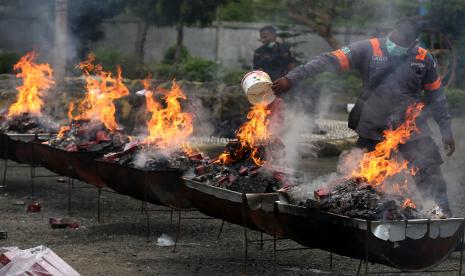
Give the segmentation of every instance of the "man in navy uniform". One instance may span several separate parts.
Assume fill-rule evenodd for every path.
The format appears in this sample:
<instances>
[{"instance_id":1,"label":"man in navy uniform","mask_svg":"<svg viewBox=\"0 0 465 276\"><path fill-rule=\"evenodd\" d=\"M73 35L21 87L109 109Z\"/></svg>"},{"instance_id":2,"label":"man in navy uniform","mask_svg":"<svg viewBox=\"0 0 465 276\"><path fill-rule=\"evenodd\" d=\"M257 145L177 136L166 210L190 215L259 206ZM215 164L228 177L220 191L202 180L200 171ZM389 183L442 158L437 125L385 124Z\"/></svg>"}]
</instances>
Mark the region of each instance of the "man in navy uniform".
<instances>
[{"instance_id":1,"label":"man in navy uniform","mask_svg":"<svg viewBox=\"0 0 465 276\"><path fill-rule=\"evenodd\" d=\"M446 184L440 166L443 162L437 146L431 137L431 131L427 123L430 113L439 127L446 155L451 156L456 148L451 127L451 118L434 57L424 49L418 46L418 37L420 33L420 26L412 19L397 21L392 32L385 37L359 41L335 51L317 56L305 64L297 67L274 82L272 89L277 94L284 93L300 81L326 71L337 72L354 69L359 71L363 82L363 88L352 111L349 116L349 127L355 130L359 136L356 146L369 150L373 150L376 144L383 140L383 131L391 127L396 129L404 120L407 107L418 102L424 102L426 106L417 120L417 126L420 131L413 134L407 143L400 145L399 149L405 159L414 167L420 169L414 177L418 190L425 196L432 197L445 213L450 215Z\"/></svg>"}]
</instances>

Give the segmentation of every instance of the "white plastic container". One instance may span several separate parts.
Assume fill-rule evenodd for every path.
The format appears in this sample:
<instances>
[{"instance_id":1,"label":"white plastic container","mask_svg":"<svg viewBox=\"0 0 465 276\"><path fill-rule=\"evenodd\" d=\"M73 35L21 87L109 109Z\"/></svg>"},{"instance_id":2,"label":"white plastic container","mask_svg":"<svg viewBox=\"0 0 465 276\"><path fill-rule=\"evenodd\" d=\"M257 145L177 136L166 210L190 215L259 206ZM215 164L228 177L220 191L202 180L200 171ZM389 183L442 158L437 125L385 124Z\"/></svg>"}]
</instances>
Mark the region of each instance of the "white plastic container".
<instances>
[{"instance_id":1,"label":"white plastic container","mask_svg":"<svg viewBox=\"0 0 465 276\"><path fill-rule=\"evenodd\" d=\"M246 74L241 81L241 85L250 103L254 105L259 104L263 104L267 105L274 101L275 97L276 97L273 92L271 88L272 82L270 76L265 72L256 70L258 71L252 71Z\"/></svg>"}]
</instances>

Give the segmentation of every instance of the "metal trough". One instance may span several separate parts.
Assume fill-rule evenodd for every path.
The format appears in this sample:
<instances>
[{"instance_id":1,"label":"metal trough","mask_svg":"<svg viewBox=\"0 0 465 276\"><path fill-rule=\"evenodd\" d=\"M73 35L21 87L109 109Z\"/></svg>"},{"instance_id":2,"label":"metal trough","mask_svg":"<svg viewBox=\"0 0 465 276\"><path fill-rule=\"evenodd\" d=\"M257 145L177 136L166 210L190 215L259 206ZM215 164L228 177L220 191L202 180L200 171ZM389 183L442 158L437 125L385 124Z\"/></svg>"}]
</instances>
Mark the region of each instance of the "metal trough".
<instances>
[{"instance_id":1,"label":"metal trough","mask_svg":"<svg viewBox=\"0 0 465 276\"><path fill-rule=\"evenodd\" d=\"M267 193L245 194L221 188L216 187L189 179L185 179L188 192L188 196L194 207L206 215L224 220L237 225L245 226L253 230L264 232L277 237L281 237L283 233L274 216L273 207L274 202L278 199L278 193Z\"/></svg>"},{"instance_id":2,"label":"metal trough","mask_svg":"<svg viewBox=\"0 0 465 276\"><path fill-rule=\"evenodd\" d=\"M34 154L33 149L32 142L38 142L46 140L53 136L55 134L46 133L28 134L6 133L0 133L0 153L2 158L7 159L14 161L18 163L33 164L34 162Z\"/></svg>"},{"instance_id":3,"label":"metal trough","mask_svg":"<svg viewBox=\"0 0 465 276\"><path fill-rule=\"evenodd\" d=\"M464 218L438 219L422 219L399 221L370 221L343 216L277 201L275 207L275 214L284 231L285 235L305 246L317 248L350 257L390 266L405 271L420 271L428 269L440 263L452 253L463 236Z\"/></svg>"},{"instance_id":4,"label":"metal trough","mask_svg":"<svg viewBox=\"0 0 465 276\"><path fill-rule=\"evenodd\" d=\"M193 208L187 198L185 184L182 178L182 171L175 169L153 170L146 170L122 165L102 159L97 160L97 161L97 169L102 178L107 186L121 194L127 195L140 200L144 200L151 203L170 207L178 209L182 209Z\"/></svg>"},{"instance_id":5,"label":"metal trough","mask_svg":"<svg viewBox=\"0 0 465 276\"><path fill-rule=\"evenodd\" d=\"M35 157L37 162L44 167L58 174L81 180L97 187L103 187L104 183L97 172L96 165L96 159L102 156L102 152L72 152L50 146L50 145L38 143L33 143Z\"/></svg>"}]
</instances>

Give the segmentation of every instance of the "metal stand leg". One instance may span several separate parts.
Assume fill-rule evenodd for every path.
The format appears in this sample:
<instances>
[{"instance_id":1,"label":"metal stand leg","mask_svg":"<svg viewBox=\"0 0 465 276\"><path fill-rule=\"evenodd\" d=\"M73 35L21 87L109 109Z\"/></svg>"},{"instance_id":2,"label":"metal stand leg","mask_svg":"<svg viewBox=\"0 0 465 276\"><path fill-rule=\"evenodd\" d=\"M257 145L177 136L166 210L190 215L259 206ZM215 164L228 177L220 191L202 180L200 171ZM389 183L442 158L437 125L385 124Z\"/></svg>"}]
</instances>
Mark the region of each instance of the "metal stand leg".
<instances>
[{"instance_id":1,"label":"metal stand leg","mask_svg":"<svg viewBox=\"0 0 465 276\"><path fill-rule=\"evenodd\" d=\"M97 205L97 219L100 224L101 221L101 189L102 188L98 187Z\"/></svg>"},{"instance_id":2,"label":"metal stand leg","mask_svg":"<svg viewBox=\"0 0 465 276\"><path fill-rule=\"evenodd\" d=\"M218 231L217 240L219 240L220 239L223 229L225 221L223 219L222 221L219 232Z\"/></svg>"},{"instance_id":3,"label":"metal stand leg","mask_svg":"<svg viewBox=\"0 0 465 276\"><path fill-rule=\"evenodd\" d=\"M360 260L357 272L357 274L355 275L359 276L361 271L361 267L363 260Z\"/></svg>"},{"instance_id":4,"label":"metal stand leg","mask_svg":"<svg viewBox=\"0 0 465 276\"><path fill-rule=\"evenodd\" d=\"M246 275L247 270L248 254L248 241L247 228L244 224L243 230L244 228L244 260L243 275Z\"/></svg>"},{"instance_id":5,"label":"metal stand leg","mask_svg":"<svg viewBox=\"0 0 465 276\"><path fill-rule=\"evenodd\" d=\"M30 176L31 192L31 201L33 201L34 197L34 188L35 188L34 186L35 182L34 184L35 173L35 169L33 165L31 165L30 168Z\"/></svg>"},{"instance_id":6,"label":"metal stand leg","mask_svg":"<svg viewBox=\"0 0 465 276\"><path fill-rule=\"evenodd\" d=\"M71 216L71 205L72 189L72 182L70 177L68 177L68 215Z\"/></svg>"},{"instance_id":7,"label":"metal stand leg","mask_svg":"<svg viewBox=\"0 0 465 276\"><path fill-rule=\"evenodd\" d=\"M3 175L2 184L2 188L3 190L6 186L6 180L8 165L8 160L5 156L4 163Z\"/></svg>"},{"instance_id":8,"label":"metal stand leg","mask_svg":"<svg viewBox=\"0 0 465 276\"><path fill-rule=\"evenodd\" d=\"M276 249L277 243L276 245L277 240L275 235L273 238L273 254L274 266L274 270L273 274L276 274L277 270L277 253Z\"/></svg>"},{"instance_id":9,"label":"metal stand leg","mask_svg":"<svg viewBox=\"0 0 465 276\"><path fill-rule=\"evenodd\" d=\"M464 252L463 247L460 253L459 271L459 276L462 275L462 271L463 259ZM464 241L464 235L465 233L462 233L462 235L460 243L463 245ZM465 228L464 229L465 231Z\"/></svg>"},{"instance_id":10,"label":"metal stand leg","mask_svg":"<svg viewBox=\"0 0 465 276\"><path fill-rule=\"evenodd\" d=\"M329 266L329 270L332 271L333 263L333 253L334 252L330 251L330 259Z\"/></svg>"},{"instance_id":11,"label":"metal stand leg","mask_svg":"<svg viewBox=\"0 0 465 276\"><path fill-rule=\"evenodd\" d=\"M173 222L173 208L170 208L170 222Z\"/></svg>"},{"instance_id":12,"label":"metal stand leg","mask_svg":"<svg viewBox=\"0 0 465 276\"><path fill-rule=\"evenodd\" d=\"M263 250L263 232L260 232L260 250Z\"/></svg>"},{"instance_id":13,"label":"metal stand leg","mask_svg":"<svg viewBox=\"0 0 465 276\"><path fill-rule=\"evenodd\" d=\"M150 228L150 218L149 213L147 209L145 209L146 219L146 232L147 242L151 241L150 240L150 233L151 229Z\"/></svg>"},{"instance_id":14,"label":"metal stand leg","mask_svg":"<svg viewBox=\"0 0 465 276\"><path fill-rule=\"evenodd\" d=\"M178 221L176 233L176 237L174 246L172 252L176 252L177 244L180 236L181 220L181 210L179 210L178 213Z\"/></svg>"}]
</instances>

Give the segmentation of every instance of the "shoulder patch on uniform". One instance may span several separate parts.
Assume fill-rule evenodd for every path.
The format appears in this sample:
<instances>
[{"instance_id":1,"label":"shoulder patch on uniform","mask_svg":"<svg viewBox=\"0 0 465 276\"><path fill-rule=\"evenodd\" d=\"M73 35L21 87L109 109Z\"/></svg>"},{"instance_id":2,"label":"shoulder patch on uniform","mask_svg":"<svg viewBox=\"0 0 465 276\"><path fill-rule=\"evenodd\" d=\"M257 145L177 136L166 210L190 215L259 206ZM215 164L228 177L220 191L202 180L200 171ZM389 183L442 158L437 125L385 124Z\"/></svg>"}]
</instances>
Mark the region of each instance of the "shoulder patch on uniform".
<instances>
[{"instance_id":1,"label":"shoulder patch on uniform","mask_svg":"<svg viewBox=\"0 0 465 276\"><path fill-rule=\"evenodd\" d=\"M350 49L346 46L345 46L341 48L341 50L344 54L348 55L346 54L350 53Z\"/></svg>"}]
</instances>

